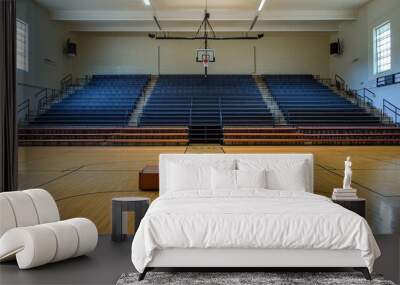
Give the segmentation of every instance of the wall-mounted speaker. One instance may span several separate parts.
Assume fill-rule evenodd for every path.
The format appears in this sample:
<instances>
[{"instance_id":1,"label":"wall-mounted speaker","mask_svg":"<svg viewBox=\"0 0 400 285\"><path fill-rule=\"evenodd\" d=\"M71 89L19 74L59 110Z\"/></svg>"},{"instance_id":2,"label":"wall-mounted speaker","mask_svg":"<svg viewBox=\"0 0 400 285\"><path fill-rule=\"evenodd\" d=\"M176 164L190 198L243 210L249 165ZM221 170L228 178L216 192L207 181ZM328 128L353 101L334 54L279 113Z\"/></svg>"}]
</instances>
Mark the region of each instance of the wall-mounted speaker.
<instances>
[{"instance_id":1,"label":"wall-mounted speaker","mask_svg":"<svg viewBox=\"0 0 400 285\"><path fill-rule=\"evenodd\" d=\"M73 57L76 56L77 52L77 47L76 43L71 42L70 39L68 39L66 45L65 49L65 53L69 56Z\"/></svg>"},{"instance_id":2,"label":"wall-mounted speaker","mask_svg":"<svg viewBox=\"0 0 400 285\"><path fill-rule=\"evenodd\" d=\"M337 42L334 42L330 44L330 55L341 55L342 53L342 49L341 44L338 38Z\"/></svg>"}]
</instances>

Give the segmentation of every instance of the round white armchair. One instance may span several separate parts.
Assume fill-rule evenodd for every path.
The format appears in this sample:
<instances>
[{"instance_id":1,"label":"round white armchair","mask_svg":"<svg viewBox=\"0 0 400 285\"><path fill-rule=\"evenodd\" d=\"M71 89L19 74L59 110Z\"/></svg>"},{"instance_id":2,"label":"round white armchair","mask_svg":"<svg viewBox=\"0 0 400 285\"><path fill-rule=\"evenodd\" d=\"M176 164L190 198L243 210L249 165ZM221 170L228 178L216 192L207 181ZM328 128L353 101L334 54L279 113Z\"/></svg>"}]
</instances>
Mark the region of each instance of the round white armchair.
<instances>
[{"instance_id":1,"label":"round white armchair","mask_svg":"<svg viewBox=\"0 0 400 285\"><path fill-rule=\"evenodd\" d=\"M48 192L42 189L29 189L31 190L8 192L0 193L0 262L16 258L18 265L20 269L26 269L83 255L95 249L98 239L98 234L97 229L93 222L84 218L77 218L60 221L58 209L54 200Z\"/></svg>"}]
</instances>

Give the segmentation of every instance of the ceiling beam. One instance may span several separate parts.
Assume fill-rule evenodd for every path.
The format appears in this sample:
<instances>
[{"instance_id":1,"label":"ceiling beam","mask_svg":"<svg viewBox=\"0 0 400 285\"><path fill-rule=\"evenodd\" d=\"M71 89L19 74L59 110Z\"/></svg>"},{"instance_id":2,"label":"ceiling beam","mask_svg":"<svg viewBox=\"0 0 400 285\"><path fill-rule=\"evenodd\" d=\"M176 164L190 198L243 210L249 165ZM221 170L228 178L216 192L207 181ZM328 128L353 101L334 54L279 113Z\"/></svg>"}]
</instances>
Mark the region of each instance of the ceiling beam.
<instances>
[{"instance_id":1,"label":"ceiling beam","mask_svg":"<svg viewBox=\"0 0 400 285\"><path fill-rule=\"evenodd\" d=\"M281 21L281 20L290 21L312 21L316 20L321 21L331 21L356 20L357 18L354 11L344 10L324 10L320 11L312 10L279 10L264 10L259 15L258 20ZM153 20L153 15L152 11L76 11L58 10L51 13L51 20L68 21L130 21ZM157 17L159 21L201 21L204 15L204 10L195 10L160 11L157 11ZM229 20L246 21L250 21L254 19L254 11L238 11L218 9L209 11L211 15L210 21L225 21Z\"/></svg>"},{"instance_id":2,"label":"ceiling beam","mask_svg":"<svg viewBox=\"0 0 400 285\"><path fill-rule=\"evenodd\" d=\"M258 19L274 21L275 20L308 21L348 21L357 20L357 16L355 11L351 10L300 10L302 11L294 10L276 10L272 11L270 10L260 12L260 18Z\"/></svg>"},{"instance_id":3,"label":"ceiling beam","mask_svg":"<svg viewBox=\"0 0 400 285\"><path fill-rule=\"evenodd\" d=\"M89 22L69 22L68 27L69 31L82 32L141 32L150 33L159 31L153 21L140 21L134 22L130 21L120 22L97 22L93 21ZM265 32L334 32L338 31L338 22L332 21L314 22L310 21L306 22L278 21L258 21L258 23L255 27L252 32L258 33ZM162 31L165 32L195 32L198 27L198 22L187 22L183 23L179 22L163 22ZM215 32L248 32L249 22L234 23L230 22L220 22L213 25Z\"/></svg>"}]
</instances>

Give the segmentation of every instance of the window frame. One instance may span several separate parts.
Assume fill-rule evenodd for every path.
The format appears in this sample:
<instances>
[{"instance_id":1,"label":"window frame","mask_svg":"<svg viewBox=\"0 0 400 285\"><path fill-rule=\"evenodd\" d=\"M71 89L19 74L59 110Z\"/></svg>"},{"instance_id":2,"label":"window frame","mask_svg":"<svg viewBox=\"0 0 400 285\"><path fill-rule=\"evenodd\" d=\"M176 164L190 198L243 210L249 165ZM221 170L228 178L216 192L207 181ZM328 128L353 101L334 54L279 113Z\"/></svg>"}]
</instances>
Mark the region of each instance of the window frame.
<instances>
[{"instance_id":1,"label":"window frame","mask_svg":"<svg viewBox=\"0 0 400 285\"><path fill-rule=\"evenodd\" d=\"M24 21L18 18L16 20L16 66L17 70L23 71L25 72L29 72L29 24ZM24 50L23 57L24 66L20 66L18 63L18 57L23 55L18 55L18 38L17 40L18 34L18 24L22 24L25 28L24 39Z\"/></svg>"},{"instance_id":2,"label":"window frame","mask_svg":"<svg viewBox=\"0 0 400 285\"><path fill-rule=\"evenodd\" d=\"M392 28L391 21L386 21L378 25L373 28L373 71L374 75L379 75L387 73L391 71L392 67ZM389 24L389 48L388 53L389 55L385 57L379 57L378 54L380 51L380 47L379 49L378 45L382 40L383 39L378 40L378 31ZM388 58L389 58L388 69L381 70L380 67L385 65L386 64L381 64L381 61Z\"/></svg>"}]
</instances>

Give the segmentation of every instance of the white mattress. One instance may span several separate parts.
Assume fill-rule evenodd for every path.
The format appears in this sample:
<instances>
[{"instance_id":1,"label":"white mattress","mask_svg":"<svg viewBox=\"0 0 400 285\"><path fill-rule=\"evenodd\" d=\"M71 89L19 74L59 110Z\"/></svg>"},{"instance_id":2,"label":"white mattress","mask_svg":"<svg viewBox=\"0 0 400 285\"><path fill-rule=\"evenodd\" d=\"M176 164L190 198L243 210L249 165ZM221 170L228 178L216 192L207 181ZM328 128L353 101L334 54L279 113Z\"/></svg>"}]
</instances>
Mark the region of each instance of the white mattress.
<instances>
[{"instance_id":1,"label":"white mattress","mask_svg":"<svg viewBox=\"0 0 400 285\"><path fill-rule=\"evenodd\" d=\"M163 250L175 248L180 249L291 249L358 250L367 267L372 271L374 260L381 254L367 223L362 217L331 202L328 198L305 192L248 189L250 191L241 191L220 197L210 196L200 196L195 192L187 191L177 194L167 193L154 201L140 225L132 244L132 260L135 267L140 273L151 262L157 250Z\"/></svg>"}]
</instances>

